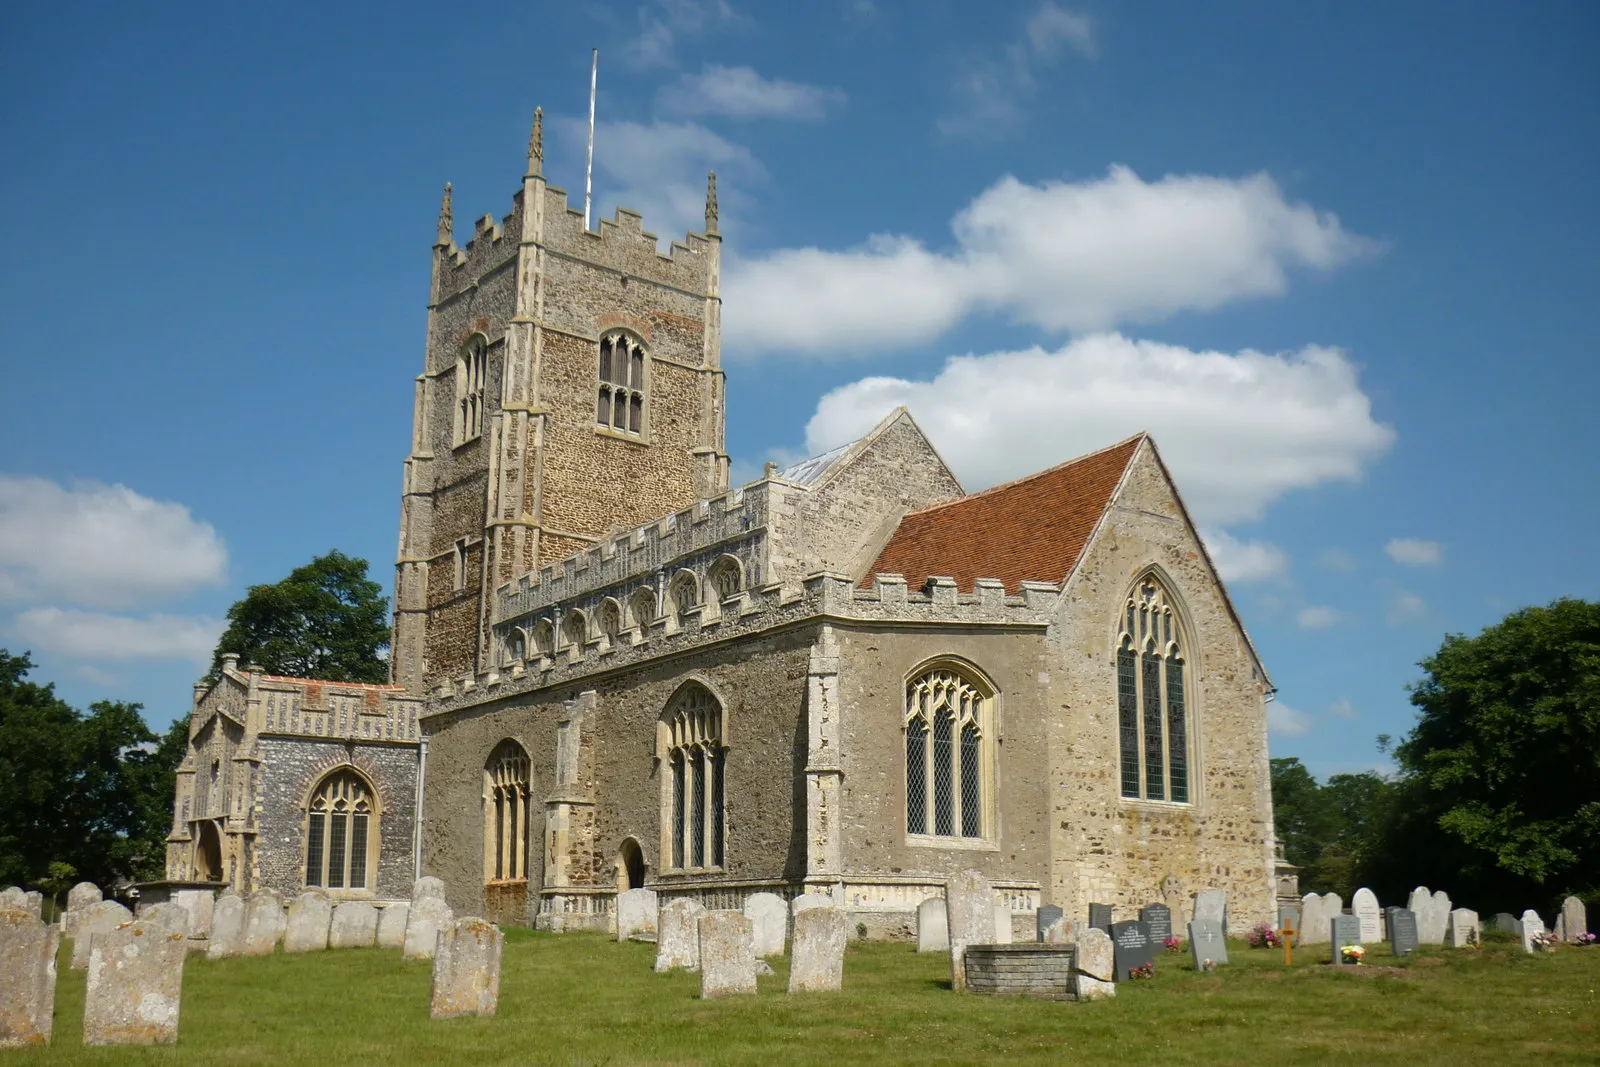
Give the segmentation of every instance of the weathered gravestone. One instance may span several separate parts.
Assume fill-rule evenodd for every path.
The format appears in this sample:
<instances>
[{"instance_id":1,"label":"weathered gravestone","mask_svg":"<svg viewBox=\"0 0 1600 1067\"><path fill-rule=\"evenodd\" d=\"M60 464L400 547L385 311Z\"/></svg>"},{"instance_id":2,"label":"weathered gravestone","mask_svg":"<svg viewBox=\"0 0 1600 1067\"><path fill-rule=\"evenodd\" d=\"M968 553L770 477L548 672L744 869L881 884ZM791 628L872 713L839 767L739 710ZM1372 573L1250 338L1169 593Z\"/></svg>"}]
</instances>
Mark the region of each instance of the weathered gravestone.
<instances>
[{"instance_id":1,"label":"weathered gravestone","mask_svg":"<svg viewBox=\"0 0 1600 1067\"><path fill-rule=\"evenodd\" d=\"M1493 920L1494 928L1497 932L1510 934L1521 937L1521 923L1513 914L1502 912L1496 914Z\"/></svg>"},{"instance_id":2,"label":"weathered gravestone","mask_svg":"<svg viewBox=\"0 0 1600 1067\"><path fill-rule=\"evenodd\" d=\"M375 940L377 947L403 949L406 929L408 924L410 907L409 903L388 904L380 910Z\"/></svg>"},{"instance_id":3,"label":"weathered gravestone","mask_svg":"<svg viewBox=\"0 0 1600 1067\"><path fill-rule=\"evenodd\" d=\"M1100 929L1108 933L1113 921L1113 905L1097 903L1090 903L1088 925L1093 928Z\"/></svg>"},{"instance_id":4,"label":"weathered gravestone","mask_svg":"<svg viewBox=\"0 0 1600 1067\"><path fill-rule=\"evenodd\" d=\"M754 951L758 957L782 955L785 950L790 907L783 899L775 894L763 892L752 894L746 899L742 912L752 923Z\"/></svg>"},{"instance_id":5,"label":"weathered gravestone","mask_svg":"<svg viewBox=\"0 0 1600 1067\"><path fill-rule=\"evenodd\" d=\"M1409 908L1390 907L1387 911L1388 938L1391 952L1394 956L1400 957L1408 954L1416 948L1419 942L1418 924L1415 914Z\"/></svg>"},{"instance_id":6,"label":"weathered gravestone","mask_svg":"<svg viewBox=\"0 0 1600 1067\"><path fill-rule=\"evenodd\" d=\"M12 885L0 890L0 910L8 910L25 911L26 894L21 887Z\"/></svg>"},{"instance_id":7,"label":"weathered gravestone","mask_svg":"<svg viewBox=\"0 0 1600 1067\"><path fill-rule=\"evenodd\" d=\"M753 924L743 913L732 911L708 911L699 916L697 924L700 955L701 998L706 999L734 995L755 994L757 990L756 977L756 958L753 939Z\"/></svg>"},{"instance_id":8,"label":"weathered gravestone","mask_svg":"<svg viewBox=\"0 0 1600 1067\"><path fill-rule=\"evenodd\" d=\"M84 1004L83 1045L137 1045L170 1044L177 1042L186 936L143 921L132 921L107 932L93 934Z\"/></svg>"},{"instance_id":9,"label":"weathered gravestone","mask_svg":"<svg viewBox=\"0 0 1600 1067\"><path fill-rule=\"evenodd\" d=\"M1139 918L1147 927L1152 941L1158 946L1163 945L1166 940L1173 936L1172 914L1165 904L1150 904L1140 909Z\"/></svg>"},{"instance_id":10,"label":"weathered gravestone","mask_svg":"<svg viewBox=\"0 0 1600 1067\"><path fill-rule=\"evenodd\" d=\"M450 926L455 919L452 909L441 899L430 896L418 901L413 901L408 910L402 953L402 959L431 959L435 952L439 933Z\"/></svg>"},{"instance_id":11,"label":"weathered gravestone","mask_svg":"<svg viewBox=\"0 0 1600 1067\"><path fill-rule=\"evenodd\" d=\"M621 892L616 899L616 922L618 942L624 942L637 935L654 937L657 931L658 896L654 890L639 888Z\"/></svg>"},{"instance_id":12,"label":"weathered gravestone","mask_svg":"<svg viewBox=\"0 0 1600 1067\"><path fill-rule=\"evenodd\" d=\"M993 938L991 943L1000 944L1009 944L1013 942L1014 938L1012 919L1012 913L1009 903L1002 897L995 902L993 909Z\"/></svg>"},{"instance_id":13,"label":"weathered gravestone","mask_svg":"<svg viewBox=\"0 0 1600 1067\"><path fill-rule=\"evenodd\" d=\"M19 908L0 908L0 1049L49 1045L51 1036L57 972L56 961L61 931L45 924L37 917Z\"/></svg>"},{"instance_id":14,"label":"weathered gravestone","mask_svg":"<svg viewBox=\"0 0 1600 1067\"><path fill-rule=\"evenodd\" d=\"M1460 948L1471 947L1480 944L1479 917L1475 911L1463 908L1451 910L1447 942L1451 947Z\"/></svg>"},{"instance_id":15,"label":"weathered gravestone","mask_svg":"<svg viewBox=\"0 0 1600 1067\"><path fill-rule=\"evenodd\" d=\"M657 955L654 966L655 972L664 972L678 968L694 970L700 966L700 954L698 918L705 913L704 907L696 901L688 899L675 899L660 909L657 943Z\"/></svg>"},{"instance_id":16,"label":"weathered gravestone","mask_svg":"<svg viewBox=\"0 0 1600 1067\"><path fill-rule=\"evenodd\" d=\"M1356 890L1352 898L1352 912L1359 921L1363 943L1377 943L1383 939L1382 914L1378 899L1371 889L1363 887Z\"/></svg>"},{"instance_id":17,"label":"weathered gravestone","mask_svg":"<svg viewBox=\"0 0 1600 1067\"><path fill-rule=\"evenodd\" d=\"M211 931L207 949L207 957L212 960L232 957L240 954L245 931L247 906L245 900L230 888L222 893L217 899L213 909Z\"/></svg>"},{"instance_id":18,"label":"weathered gravestone","mask_svg":"<svg viewBox=\"0 0 1600 1067\"><path fill-rule=\"evenodd\" d=\"M1192 919L1196 921L1207 921L1218 924L1225 936L1228 928L1227 915L1227 897L1225 889L1209 888L1195 893Z\"/></svg>"},{"instance_id":19,"label":"weathered gravestone","mask_svg":"<svg viewBox=\"0 0 1600 1067\"><path fill-rule=\"evenodd\" d=\"M1335 964L1345 963L1342 950L1346 946L1361 946L1361 925L1356 916L1339 914L1333 917L1330 924L1331 962Z\"/></svg>"},{"instance_id":20,"label":"weathered gravestone","mask_svg":"<svg viewBox=\"0 0 1600 1067\"><path fill-rule=\"evenodd\" d=\"M1331 918L1342 913L1342 900L1336 892L1320 895L1313 893L1307 893L1302 900L1301 923L1302 936L1300 940L1302 944L1326 943L1329 935Z\"/></svg>"},{"instance_id":21,"label":"weathered gravestone","mask_svg":"<svg viewBox=\"0 0 1600 1067\"><path fill-rule=\"evenodd\" d=\"M931 897L924 900L919 904L917 914L917 952L948 952L949 942L946 909L944 900L939 897ZM795 917L798 921L798 912Z\"/></svg>"},{"instance_id":22,"label":"weathered gravestone","mask_svg":"<svg viewBox=\"0 0 1600 1067\"><path fill-rule=\"evenodd\" d=\"M481 918L468 917L448 923L439 933L434 955L430 1018L445 1019L469 1015L494 1016L497 1010L504 937L499 927Z\"/></svg>"},{"instance_id":23,"label":"weathered gravestone","mask_svg":"<svg viewBox=\"0 0 1600 1067\"><path fill-rule=\"evenodd\" d=\"M963 954L967 945L992 943L994 931L994 894L989 882L980 872L968 869L952 876L946 884L945 895L953 990L965 991L965 973Z\"/></svg>"},{"instance_id":24,"label":"weathered gravestone","mask_svg":"<svg viewBox=\"0 0 1600 1067\"><path fill-rule=\"evenodd\" d=\"M379 911L373 904L365 901L345 901L337 905L332 912L328 935L328 946L335 949L372 947L374 943L378 923Z\"/></svg>"},{"instance_id":25,"label":"weathered gravestone","mask_svg":"<svg viewBox=\"0 0 1600 1067\"><path fill-rule=\"evenodd\" d=\"M283 945L285 952L321 951L327 949L333 908L327 894L319 889L306 889L297 895L288 907Z\"/></svg>"},{"instance_id":26,"label":"weathered gravestone","mask_svg":"<svg viewBox=\"0 0 1600 1067\"><path fill-rule=\"evenodd\" d=\"M42 893L38 891L27 891L24 895L24 911L36 918L42 919Z\"/></svg>"},{"instance_id":27,"label":"weathered gravestone","mask_svg":"<svg viewBox=\"0 0 1600 1067\"><path fill-rule=\"evenodd\" d=\"M1573 941L1588 932L1586 910L1584 903L1576 896L1569 896L1564 899L1556 920L1558 934L1563 941Z\"/></svg>"},{"instance_id":28,"label":"weathered gravestone","mask_svg":"<svg viewBox=\"0 0 1600 1067\"><path fill-rule=\"evenodd\" d=\"M833 898L826 894L808 892L795 897L790 904L791 915L797 915L811 907L831 907L836 905Z\"/></svg>"},{"instance_id":29,"label":"weathered gravestone","mask_svg":"<svg viewBox=\"0 0 1600 1067\"><path fill-rule=\"evenodd\" d=\"M1206 970L1206 964L1220 965L1229 963L1226 942L1220 924L1205 920L1188 923L1188 931L1193 964L1196 970Z\"/></svg>"},{"instance_id":30,"label":"weathered gravestone","mask_svg":"<svg viewBox=\"0 0 1600 1067\"><path fill-rule=\"evenodd\" d=\"M92 906L102 902L103 896L98 886L89 882L79 882L68 891L67 908L64 917L64 933L70 938L76 936L76 925L79 918Z\"/></svg>"},{"instance_id":31,"label":"weathered gravestone","mask_svg":"<svg viewBox=\"0 0 1600 1067\"><path fill-rule=\"evenodd\" d=\"M1154 962L1156 946L1145 923L1138 921L1124 921L1113 924L1110 932L1114 948L1114 962L1115 980L1120 981L1128 979L1131 971Z\"/></svg>"},{"instance_id":32,"label":"weathered gravestone","mask_svg":"<svg viewBox=\"0 0 1600 1067\"><path fill-rule=\"evenodd\" d=\"M1036 941L1040 943L1046 943L1046 932L1052 924L1063 917L1063 911L1060 907L1053 905L1041 905L1035 913L1036 925Z\"/></svg>"},{"instance_id":33,"label":"weathered gravestone","mask_svg":"<svg viewBox=\"0 0 1600 1067\"><path fill-rule=\"evenodd\" d=\"M70 968L79 970L88 968L93 936L107 933L132 920L133 916L124 906L114 901L101 901L85 908L78 917L75 924Z\"/></svg>"},{"instance_id":34,"label":"weathered gravestone","mask_svg":"<svg viewBox=\"0 0 1600 1067\"><path fill-rule=\"evenodd\" d=\"M1443 944L1446 938L1449 922L1449 915L1454 906L1446 891L1436 890L1431 896L1425 925L1419 920L1419 938L1426 944Z\"/></svg>"},{"instance_id":35,"label":"weathered gravestone","mask_svg":"<svg viewBox=\"0 0 1600 1067\"><path fill-rule=\"evenodd\" d=\"M141 922L159 927L163 932L182 934L187 938L188 914L184 909L175 903L170 901L149 906L135 916Z\"/></svg>"},{"instance_id":36,"label":"weathered gravestone","mask_svg":"<svg viewBox=\"0 0 1600 1067\"><path fill-rule=\"evenodd\" d=\"M1547 932L1542 919L1537 912L1532 909L1527 909L1523 914L1520 921L1522 944L1525 952L1533 952L1537 948L1536 939Z\"/></svg>"},{"instance_id":37,"label":"weathered gravestone","mask_svg":"<svg viewBox=\"0 0 1600 1067\"><path fill-rule=\"evenodd\" d=\"M1110 935L1096 927L1086 927L1080 932L1077 942L1078 949L1074 977L1077 997L1081 1000L1092 1000L1115 996L1115 949Z\"/></svg>"},{"instance_id":38,"label":"weathered gravestone","mask_svg":"<svg viewBox=\"0 0 1600 1067\"><path fill-rule=\"evenodd\" d=\"M1062 915L1049 924L1041 933L1041 941L1048 944L1077 944L1083 930L1087 928L1077 921Z\"/></svg>"},{"instance_id":39,"label":"weathered gravestone","mask_svg":"<svg viewBox=\"0 0 1600 1067\"><path fill-rule=\"evenodd\" d=\"M247 902L244 936L241 943L239 955L246 956L271 955L285 933L285 917L282 897L275 890L261 889L252 893Z\"/></svg>"},{"instance_id":40,"label":"weathered gravestone","mask_svg":"<svg viewBox=\"0 0 1600 1067\"><path fill-rule=\"evenodd\" d=\"M848 916L842 908L812 908L795 916L793 941L787 991L791 993L837 991L841 989L845 950L848 938Z\"/></svg>"}]
</instances>

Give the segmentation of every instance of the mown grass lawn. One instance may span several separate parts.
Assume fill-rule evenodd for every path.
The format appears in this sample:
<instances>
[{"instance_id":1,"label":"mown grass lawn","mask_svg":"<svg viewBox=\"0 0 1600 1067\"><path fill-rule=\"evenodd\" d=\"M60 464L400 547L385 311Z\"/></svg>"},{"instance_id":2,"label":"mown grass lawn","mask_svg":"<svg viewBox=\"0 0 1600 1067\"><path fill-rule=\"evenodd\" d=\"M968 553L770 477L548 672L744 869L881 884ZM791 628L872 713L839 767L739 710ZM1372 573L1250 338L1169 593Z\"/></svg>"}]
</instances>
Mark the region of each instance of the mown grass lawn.
<instances>
[{"instance_id":1,"label":"mown grass lawn","mask_svg":"<svg viewBox=\"0 0 1600 1067\"><path fill-rule=\"evenodd\" d=\"M1526 957L1516 944L1492 943L1477 951L1426 947L1405 961L1374 947L1360 970L1322 965L1326 946L1297 953L1293 967L1285 969L1280 952L1229 944L1234 964L1208 975L1191 970L1184 956L1162 956L1154 980L1122 984L1115 1000L1081 1004L957 995L948 990L948 959L887 942L851 946L842 994L784 995L785 960L776 960L757 997L701 1002L697 975L652 973L653 945L614 943L598 935L547 935L508 929L498 1017L434 1022L428 1018L430 965L402 962L397 951L351 950L186 964L179 1045L160 1049L87 1049L80 1046L84 974L61 965L53 1046L45 1051L0 1053L3 1064L380 1064L910 1064L1004 1063L1166 1064L1346 1063L1357 1064L1600 1064L1600 947Z\"/></svg>"}]
</instances>

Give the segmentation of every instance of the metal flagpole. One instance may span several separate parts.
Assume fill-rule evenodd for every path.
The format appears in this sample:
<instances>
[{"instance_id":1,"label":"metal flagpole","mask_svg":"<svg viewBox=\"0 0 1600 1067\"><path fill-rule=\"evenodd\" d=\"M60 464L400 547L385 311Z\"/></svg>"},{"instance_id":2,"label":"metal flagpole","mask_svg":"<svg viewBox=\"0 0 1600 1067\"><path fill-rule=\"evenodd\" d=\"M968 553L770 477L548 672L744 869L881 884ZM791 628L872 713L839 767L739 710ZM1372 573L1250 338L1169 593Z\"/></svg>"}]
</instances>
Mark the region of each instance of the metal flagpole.
<instances>
[{"instance_id":1,"label":"metal flagpole","mask_svg":"<svg viewBox=\"0 0 1600 1067\"><path fill-rule=\"evenodd\" d=\"M589 230L592 189L592 174L595 128L595 113L598 55L598 48L593 48L592 53L591 80L587 158L586 169L584 218L585 230Z\"/></svg>"}]
</instances>

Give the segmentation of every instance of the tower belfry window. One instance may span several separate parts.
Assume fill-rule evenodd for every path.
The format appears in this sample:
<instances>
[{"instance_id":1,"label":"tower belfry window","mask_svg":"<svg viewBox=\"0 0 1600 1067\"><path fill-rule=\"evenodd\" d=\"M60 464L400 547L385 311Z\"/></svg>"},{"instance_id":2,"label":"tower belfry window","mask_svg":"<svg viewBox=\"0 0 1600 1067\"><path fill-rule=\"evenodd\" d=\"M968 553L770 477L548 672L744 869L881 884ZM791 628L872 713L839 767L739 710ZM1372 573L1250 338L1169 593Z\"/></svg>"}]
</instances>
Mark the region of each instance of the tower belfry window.
<instances>
[{"instance_id":1,"label":"tower belfry window","mask_svg":"<svg viewBox=\"0 0 1600 1067\"><path fill-rule=\"evenodd\" d=\"M483 424L484 392L486 361L486 345L481 337L475 337L457 361L456 374L456 407L453 444L458 446L481 436Z\"/></svg>"},{"instance_id":2,"label":"tower belfry window","mask_svg":"<svg viewBox=\"0 0 1600 1067\"><path fill-rule=\"evenodd\" d=\"M596 421L599 426L634 435L642 434L646 386L646 355L641 343L626 333L615 331L606 334L600 339L599 352Z\"/></svg>"}]
</instances>

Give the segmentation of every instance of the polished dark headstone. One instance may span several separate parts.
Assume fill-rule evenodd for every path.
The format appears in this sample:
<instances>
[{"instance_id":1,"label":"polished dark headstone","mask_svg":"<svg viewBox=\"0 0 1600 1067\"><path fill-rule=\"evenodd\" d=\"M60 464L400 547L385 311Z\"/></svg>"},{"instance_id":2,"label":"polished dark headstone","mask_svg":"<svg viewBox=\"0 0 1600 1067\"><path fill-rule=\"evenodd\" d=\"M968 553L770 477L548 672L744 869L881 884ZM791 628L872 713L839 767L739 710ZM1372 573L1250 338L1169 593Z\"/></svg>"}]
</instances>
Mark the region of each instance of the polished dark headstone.
<instances>
[{"instance_id":1,"label":"polished dark headstone","mask_svg":"<svg viewBox=\"0 0 1600 1067\"><path fill-rule=\"evenodd\" d=\"M1151 939L1160 947L1168 937L1172 937L1172 918L1170 909L1166 905L1157 903L1140 908L1139 919L1148 927Z\"/></svg>"},{"instance_id":2,"label":"polished dark headstone","mask_svg":"<svg viewBox=\"0 0 1600 1067\"><path fill-rule=\"evenodd\" d=\"M1331 944L1331 962L1335 964L1343 963L1343 956L1341 950L1344 946L1361 944L1361 930L1359 918L1353 915L1336 915L1331 920L1330 936Z\"/></svg>"},{"instance_id":3,"label":"polished dark headstone","mask_svg":"<svg viewBox=\"0 0 1600 1067\"><path fill-rule=\"evenodd\" d=\"M1112 922L1112 906L1108 904L1090 903L1089 908L1089 915L1088 926L1100 929L1109 933Z\"/></svg>"},{"instance_id":4,"label":"polished dark headstone","mask_svg":"<svg viewBox=\"0 0 1600 1067\"><path fill-rule=\"evenodd\" d=\"M1417 919L1415 914L1411 909L1395 907L1387 910L1389 943L1392 953L1396 956L1404 956L1417 947L1419 939Z\"/></svg>"},{"instance_id":5,"label":"polished dark headstone","mask_svg":"<svg viewBox=\"0 0 1600 1067\"><path fill-rule=\"evenodd\" d=\"M1123 921L1111 925L1110 932L1113 943L1115 978L1119 982L1127 979L1132 969L1153 963L1157 949L1157 943L1153 940L1145 923L1138 921Z\"/></svg>"},{"instance_id":6,"label":"polished dark headstone","mask_svg":"<svg viewBox=\"0 0 1600 1067\"><path fill-rule=\"evenodd\" d=\"M1042 943L1045 939L1046 932L1051 924L1063 917L1063 911L1060 907L1053 905L1042 905L1036 911L1036 941Z\"/></svg>"}]
</instances>

